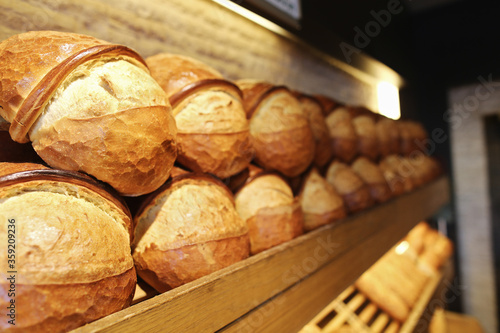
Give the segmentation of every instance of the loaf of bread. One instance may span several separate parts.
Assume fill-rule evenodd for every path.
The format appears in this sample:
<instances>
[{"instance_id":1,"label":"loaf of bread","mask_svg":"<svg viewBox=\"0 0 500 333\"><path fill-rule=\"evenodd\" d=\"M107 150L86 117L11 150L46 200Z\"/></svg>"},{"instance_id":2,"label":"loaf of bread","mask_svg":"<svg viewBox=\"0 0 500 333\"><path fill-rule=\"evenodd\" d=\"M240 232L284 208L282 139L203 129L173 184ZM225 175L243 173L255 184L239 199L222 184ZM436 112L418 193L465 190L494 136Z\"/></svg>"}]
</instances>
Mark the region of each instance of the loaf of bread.
<instances>
[{"instance_id":1,"label":"loaf of bread","mask_svg":"<svg viewBox=\"0 0 500 333\"><path fill-rule=\"evenodd\" d=\"M407 159L401 156L397 155L390 155L380 160L379 165L383 172L386 178L390 188L395 194L401 194L405 192L409 192L417 186L413 183L412 174L414 171L412 166Z\"/></svg>"},{"instance_id":2,"label":"loaf of bread","mask_svg":"<svg viewBox=\"0 0 500 333\"><path fill-rule=\"evenodd\" d=\"M248 227L236 211L232 193L221 181L207 174L198 174L188 173L173 178L147 198L134 219L137 223L133 255L139 276L159 292L165 292L235 263L249 256L249 246Z\"/></svg>"},{"instance_id":3,"label":"loaf of bread","mask_svg":"<svg viewBox=\"0 0 500 333\"><path fill-rule=\"evenodd\" d=\"M249 230L251 249L251 254L255 254L295 238L303 233L303 213L299 202L294 196L290 187L278 174L270 172L262 172L257 174L246 182L246 183L235 195L236 209L243 220L248 224Z\"/></svg>"},{"instance_id":4,"label":"loaf of bread","mask_svg":"<svg viewBox=\"0 0 500 333\"><path fill-rule=\"evenodd\" d=\"M326 123L329 130L330 137L332 144L333 156L343 162L348 163L352 161L358 154L358 138L356 130L353 123L352 117L347 107L343 106L334 109L326 118Z\"/></svg>"},{"instance_id":5,"label":"loaf of bread","mask_svg":"<svg viewBox=\"0 0 500 333\"><path fill-rule=\"evenodd\" d=\"M333 152L328 127L327 127L323 110L321 103L316 98L312 96L300 93L296 93L297 98L301 104L306 115L307 115L314 139L315 143L315 153L313 161L313 164L320 169L326 166L332 160Z\"/></svg>"},{"instance_id":6,"label":"loaf of bread","mask_svg":"<svg viewBox=\"0 0 500 333\"><path fill-rule=\"evenodd\" d=\"M349 165L335 160L329 166L326 175L326 179L342 197L348 212L353 213L362 210L371 206L374 204L369 188L366 184Z\"/></svg>"},{"instance_id":7,"label":"loaf of bread","mask_svg":"<svg viewBox=\"0 0 500 333\"><path fill-rule=\"evenodd\" d=\"M378 165L374 162L370 160L366 157L362 156L357 158L351 165L352 170L366 183L369 188L372 199L377 203L381 203L386 201L391 198L392 194L386 179L382 171Z\"/></svg>"},{"instance_id":8,"label":"loaf of bread","mask_svg":"<svg viewBox=\"0 0 500 333\"><path fill-rule=\"evenodd\" d=\"M404 322L408 318L410 311L409 307L396 293L395 294L385 282L387 278L382 278L374 273L372 270L368 269L357 279L354 285L365 295L381 309L394 319L400 322Z\"/></svg>"},{"instance_id":9,"label":"loaf of bread","mask_svg":"<svg viewBox=\"0 0 500 333\"><path fill-rule=\"evenodd\" d=\"M304 230L309 231L330 223L332 223L346 216L347 214L343 199L337 192L333 186L326 179L322 177L316 169L312 169L306 176L300 192L299 197L304 217Z\"/></svg>"},{"instance_id":10,"label":"loaf of bread","mask_svg":"<svg viewBox=\"0 0 500 333\"><path fill-rule=\"evenodd\" d=\"M379 148L379 153L382 158L394 154L400 154L400 139L399 128L397 124L397 121L386 117L381 117L375 122L375 127Z\"/></svg>"},{"instance_id":11,"label":"loaf of bread","mask_svg":"<svg viewBox=\"0 0 500 333\"><path fill-rule=\"evenodd\" d=\"M130 244L134 228L130 214L121 199L105 186L88 177L78 173L51 169L34 164L20 164L0 163L0 218L3 222L0 228L0 234L6 245L0 248L2 274L0 306L6 310L10 304L10 299L15 299L15 327L6 320L0 320L0 331L5 332L64 332L123 309L131 304L137 280ZM16 293L11 297L6 297L10 293Z\"/></svg>"},{"instance_id":12,"label":"loaf of bread","mask_svg":"<svg viewBox=\"0 0 500 333\"><path fill-rule=\"evenodd\" d=\"M179 147L179 153L177 161L192 171L213 174L220 178L226 178L234 175L245 169L253 158L254 153L252 148L248 122L242 102L242 94L240 90L235 84L224 79L222 75L213 68L193 58L176 54L160 53L146 59L152 75L168 95L176 122L178 130L177 140Z\"/></svg>"},{"instance_id":13,"label":"loaf of bread","mask_svg":"<svg viewBox=\"0 0 500 333\"><path fill-rule=\"evenodd\" d=\"M315 143L308 119L298 100L286 86L277 86L266 82L251 80L240 80L236 82L243 92L244 105L250 124L250 132L255 153L255 163L267 170L275 170L288 177L295 177L304 172L312 163L315 152Z\"/></svg>"},{"instance_id":14,"label":"loaf of bread","mask_svg":"<svg viewBox=\"0 0 500 333\"><path fill-rule=\"evenodd\" d=\"M352 121L358 140L358 154L369 158L372 160L376 160L379 155L379 145L374 118L371 114L361 113L354 117Z\"/></svg>"},{"instance_id":15,"label":"loaf of bread","mask_svg":"<svg viewBox=\"0 0 500 333\"><path fill-rule=\"evenodd\" d=\"M151 192L165 182L176 157L176 128L166 94L151 76L143 59L134 51L122 45L115 45L92 37L70 33L46 31L34 31L13 36L0 43L0 116L10 123L9 131L13 140L21 143L31 141L35 150L46 163L55 168L76 171L82 171L108 183L123 195L139 195Z\"/></svg>"}]
</instances>

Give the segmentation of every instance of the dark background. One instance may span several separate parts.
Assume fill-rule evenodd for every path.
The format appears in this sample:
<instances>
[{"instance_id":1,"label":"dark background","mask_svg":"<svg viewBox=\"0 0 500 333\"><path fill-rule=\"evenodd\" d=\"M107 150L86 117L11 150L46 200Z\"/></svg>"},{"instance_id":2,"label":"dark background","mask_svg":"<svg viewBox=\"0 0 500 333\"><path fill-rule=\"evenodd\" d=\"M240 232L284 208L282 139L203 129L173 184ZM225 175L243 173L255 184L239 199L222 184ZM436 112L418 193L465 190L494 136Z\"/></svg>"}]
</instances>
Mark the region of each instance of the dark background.
<instances>
[{"instance_id":1,"label":"dark background","mask_svg":"<svg viewBox=\"0 0 500 333\"><path fill-rule=\"evenodd\" d=\"M438 128L445 130L445 135L449 138L448 123L443 119L443 115L448 109L447 94L449 89L458 86L479 83L478 76L486 78L491 74L494 80L500 76L500 2L491 0L364 0L342 1L302 0L302 17L299 30L267 15L272 20L286 28L314 46L334 56L341 54L339 44L341 40L355 46L356 27L365 32L367 22L374 21L372 11L386 10L390 1L398 1L402 7L401 13L391 16L391 21L360 50L364 53L390 67L405 79L406 84L400 92L402 117L414 119L422 122L428 131ZM443 164L448 174L452 175L450 159L450 139L437 145L434 154ZM496 130L500 128L498 117L490 117L485 124L490 136L499 136ZM445 215L449 216L449 236L456 242L452 203ZM500 269L500 245L495 249L497 273ZM458 301L450 305L451 310L460 311L462 302ZM494 232L500 236L500 223L495 223ZM490 148L490 156L496 156L500 150ZM493 218L498 219L500 215L498 208ZM493 198L498 201L499 194Z\"/></svg>"}]
</instances>

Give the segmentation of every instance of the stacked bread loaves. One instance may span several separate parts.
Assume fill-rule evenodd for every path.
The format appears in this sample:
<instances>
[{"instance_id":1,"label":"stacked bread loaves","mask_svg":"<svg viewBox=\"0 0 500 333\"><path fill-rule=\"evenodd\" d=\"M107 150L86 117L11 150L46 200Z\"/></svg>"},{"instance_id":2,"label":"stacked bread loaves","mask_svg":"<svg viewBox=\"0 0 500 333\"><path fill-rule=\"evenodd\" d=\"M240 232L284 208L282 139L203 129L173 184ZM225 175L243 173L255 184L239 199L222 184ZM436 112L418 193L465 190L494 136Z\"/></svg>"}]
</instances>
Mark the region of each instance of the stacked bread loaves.
<instances>
[{"instance_id":1,"label":"stacked bread loaves","mask_svg":"<svg viewBox=\"0 0 500 333\"><path fill-rule=\"evenodd\" d=\"M0 163L0 219L5 222L0 225L0 235L6 245L0 249L0 256L2 268L0 288L3 296L0 300L0 306L5 310L9 305L8 293L15 292L16 319L14 327L5 320L0 321L0 331L5 332L58 332L67 331L127 307L131 303L137 280L130 245L134 228L130 214L123 202L112 190L90 178L78 173L51 169L35 164L22 164Z\"/></svg>"},{"instance_id":2,"label":"stacked bread loaves","mask_svg":"<svg viewBox=\"0 0 500 333\"><path fill-rule=\"evenodd\" d=\"M125 46L112 44L89 36L60 32L39 31L19 34L0 42L0 116L10 123L9 131L13 140L21 143L31 141L35 150L43 160L54 168L85 172L109 184L122 194L134 196L151 192L165 182L176 157L176 128L167 96L158 84L150 75L144 60L136 52Z\"/></svg>"},{"instance_id":3,"label":"stacked bread loaves","mask_svg":"<svg viewBox=\"0 0 500 333\"><path fill-rule=\"evenodd\" d=\"M245 111L242 104L242 94L239 88L233 83L224 79L219 72L207 65L193 58L174 54L162 53L150 57L146 59L152 75L156 79L167 94L172 107L178 130L179 155L177 161L181 164L193 171L213 174L220 178L226 178L234 175L245 169L253 158L253 151L250 139L249 127Z\"/></svg>"}]
</instances>

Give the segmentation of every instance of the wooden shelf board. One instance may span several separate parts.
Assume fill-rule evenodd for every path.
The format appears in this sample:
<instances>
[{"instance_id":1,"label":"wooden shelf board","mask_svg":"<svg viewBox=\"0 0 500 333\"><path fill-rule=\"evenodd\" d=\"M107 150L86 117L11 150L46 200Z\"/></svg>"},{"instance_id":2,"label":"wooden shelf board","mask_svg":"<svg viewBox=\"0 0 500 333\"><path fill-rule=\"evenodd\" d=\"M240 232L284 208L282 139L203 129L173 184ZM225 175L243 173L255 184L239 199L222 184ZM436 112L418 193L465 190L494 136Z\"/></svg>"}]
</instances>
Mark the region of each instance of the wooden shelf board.
<instances>
[{"instance_id":1,"label":"wooden shelf board","mask_svg":"<svg viewBox=\"0 0 500 333\"><path fill-rule=\"evenodd\" d=\"M323 227L202 278L170 291L139 302L128 308L74 330L75 333L94 332L132 332L139 331L157 332L166 330L174 332L213 332L218 330L231 331L249 326L257 331L298 330L360 275L366 269L421 220L427 218L449 200L449 182L445 176L414 191L345 219L336 224ZM264 315L263 323L257 322Z\"/></svg>"}]
</instances>

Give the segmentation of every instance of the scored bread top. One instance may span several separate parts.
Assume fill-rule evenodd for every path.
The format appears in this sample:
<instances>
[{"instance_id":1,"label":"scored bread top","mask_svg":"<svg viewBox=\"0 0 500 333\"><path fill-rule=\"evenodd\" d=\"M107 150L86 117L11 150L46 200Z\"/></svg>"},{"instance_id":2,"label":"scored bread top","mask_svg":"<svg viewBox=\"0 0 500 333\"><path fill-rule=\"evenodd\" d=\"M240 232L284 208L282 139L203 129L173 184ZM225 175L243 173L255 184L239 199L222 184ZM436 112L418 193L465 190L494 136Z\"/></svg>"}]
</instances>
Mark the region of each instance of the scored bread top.
<instances>
[{"instance_id":1,"label":"scored bread top","mask_svg":"<svg viewBox=\"0 0 500 333\"><path fill-rule=\"evenodd\" d=\"M146 62L151 72L151 74L160 85L169 97L180 91L183 88L195 82L207 79L223 79L223 75L215 69L196 59L187 56L167 53L160 53L146 58Z\"/></svg>"},{"instance_id":2,"label":"scored bread top","mask_svg":"<svg viewBox=\"0 0 500 333\"><path fill-rule=\"evenodd\" d=\"M26 134L41 113L57 88L76 67L90 60L102 58L110 58L118 56L131 62L147 71L144 61L136 52L122 45L113 45L107 42L88 36L71 33L48 31L34 31L13 36L0 43L0 81L2 88L0 95L0 115L11 123L10 132L13 139L19 142L28 142Z\"/></svg>"},{"instance_id":3,"label":"scored bread top","mask_svg":"<svg viewBox=\"0 0 500 333\"><path fill-rule=\"evenodd\" d=\"M58 170L41 169L36 171L27 171L0 177L0 218L5 222L0 227L0 237L8 245L9 225L15 225L16 233L16 269L18 273L18 284L59 284L95 282L107 277L121 274L134 267L130 251L130 243L132 223L129 212L92 189L91 183L83 185L85 181L81 178L75 181L67 174ZM7 247L0 249L0 258L4 258L1 265L3 273L9 270L7 266ZM31 165L26 169L34 169Z\"/></svg>"},{"instance_id":4,"label":"scored bread top","mask_svg":"<svg viewBox=\"0 0 500 333\"><path fill-rule=\"evenodd\" d=\"M159 105L168 106L169 103L165 94L159 86L146 71L119 57L89 61L77 67L60 85L47 105L45 110L40 116L30 131L30 139L35 140L41 140L39 130L48 129L61 118L82 119L93 118L116 113L125 110Z\"/></svg>"},{"instance_id":5,"label":"scored bread top","mask_svg":"<svg viewBox=\"0 0 500 333\"><path fill-rule=\"evenodd\" d=\"M234 237L242 236L248 232L247 224L240 218L235 209L234 202L231 192L219 181L207 175L185 174L174 178L161 189L152 195L150 199L136 217L137 224L136 233L135 252L141 252L148 248L156 248L163 251L175 249L185 246Z\"/></svg>"},{"instance_id":6,"label":"scored bread top","mask_svg":"<svg viewBox=\"0 0 500 333\"><path fill-rule=\"evenodd\" d=\"M260 209L290 205L294 204L294 198L293 193L289 185L278 175L271 173L262 173L256 176L241 188L235 195L236 209L244 221L246 221L253 216L257 215Z\"/></svg>"},{"instance_id":7,"label":"scored bread top","mask_svg":"<svg viewBox=\"0 0 500 333\"><path fill-rule=\"evenodd\" d=\"M237 133L250 130L242 104L241 98L237 86L233 87L228 84L218 83L211 85L208 82L203 91L198 91L186 96L175 105L173 109L173 113L179 133L194 133L198 134L209 133Z\"/></svg>"}]
</instances>

